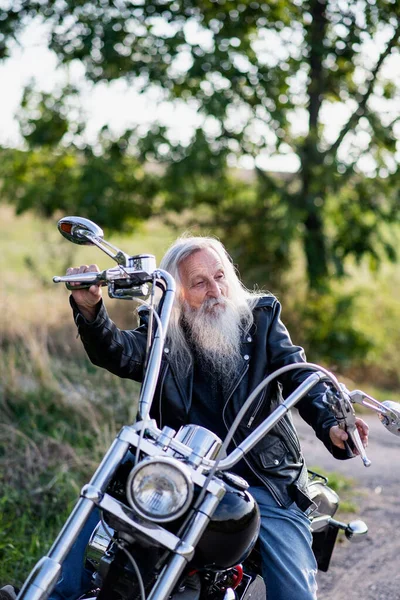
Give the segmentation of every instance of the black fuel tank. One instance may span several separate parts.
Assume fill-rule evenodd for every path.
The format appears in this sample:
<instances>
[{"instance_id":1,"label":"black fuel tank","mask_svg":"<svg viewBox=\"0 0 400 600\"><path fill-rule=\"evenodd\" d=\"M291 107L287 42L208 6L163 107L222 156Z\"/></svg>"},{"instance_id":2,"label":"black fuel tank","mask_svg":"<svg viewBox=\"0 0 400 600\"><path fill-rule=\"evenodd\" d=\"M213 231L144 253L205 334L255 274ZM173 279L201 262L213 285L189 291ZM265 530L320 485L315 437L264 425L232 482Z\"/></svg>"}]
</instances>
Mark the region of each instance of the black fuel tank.
<instances>
[{"instance_id":1,"label":"black fuel tank","mask_svg":"<svg viewBox=\"0 0 400 600\"><path fill-rule=\"evenodd\" d=\"M248 492L226 483L227 492L214 513L210 523L198 544L191 565L197 568L205 568L213 570L221 570L230 568L242 562L249 554L257 539L260 526L260 518L259 511L256 501Z\"/></svg>"}]
</instances>

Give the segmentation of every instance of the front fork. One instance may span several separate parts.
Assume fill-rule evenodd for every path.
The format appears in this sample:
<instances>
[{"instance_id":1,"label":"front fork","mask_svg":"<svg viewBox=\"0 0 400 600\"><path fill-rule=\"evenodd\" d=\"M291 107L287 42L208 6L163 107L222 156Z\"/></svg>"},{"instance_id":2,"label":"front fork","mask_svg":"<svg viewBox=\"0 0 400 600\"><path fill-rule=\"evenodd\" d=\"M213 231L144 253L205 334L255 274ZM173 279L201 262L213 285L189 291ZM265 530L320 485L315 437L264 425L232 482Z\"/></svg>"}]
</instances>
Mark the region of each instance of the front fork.
<instances>
[{"instance_id":1,"label":"front fork","mask_svg":"<svg viewBox=\"0 0 400 600\"><path fill-rule=\"evenodd\" d=\"M222 484L214 493L209 493L198 508L183 536L178 537L154 525L152 527L141 520L132 519L130 515L131 511L105 493L111 479L137 435L134 427L124 427L110 448L88 485L84 486L79 500L48 554L37 563L18 595L17 600L47 600L60 577L62 564L95 507L111 512L135 529L137 529L170 550L172 556L162 571L147 600L164 600L169 597L189 561L193 555L194 549L202 536L214 512L225 492L225 488Z\"/></svg>"}]
</instances>

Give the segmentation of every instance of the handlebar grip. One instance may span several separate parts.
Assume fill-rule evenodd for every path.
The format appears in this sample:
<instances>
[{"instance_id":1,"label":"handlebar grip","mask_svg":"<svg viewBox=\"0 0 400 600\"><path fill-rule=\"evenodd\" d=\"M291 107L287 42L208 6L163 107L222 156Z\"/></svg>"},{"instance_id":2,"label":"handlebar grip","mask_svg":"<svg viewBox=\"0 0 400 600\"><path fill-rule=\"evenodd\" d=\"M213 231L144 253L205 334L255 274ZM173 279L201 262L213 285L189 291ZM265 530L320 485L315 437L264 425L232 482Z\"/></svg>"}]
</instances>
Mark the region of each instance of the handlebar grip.
<instances>
[{"instance_id":1,"label":"handlebar grip","mask_svg":"<svg viewBox=\"0 0 400 600\"><path fill-rule=\"evenodd\" d=\"M349 439L345 441L343 441L344 447L346 453L346 457L348 458L352 458L356 456L355 455L354 451L355 447L350 438L349 436Z\"/></svg>"},{"instance_id":2,"label":"handlebar grip","mask_svg":"<svg viewBox=\"0 0 400 600\"><path fill-rule=\"evenodd\" d=\"M75 291L73 290L88 289L93 285L106 285L107 283L104 278L104 274L100 272L88 272L84 273L80 273L73 275L57 276L53 277L53 283L65 283L68 290Z\"/></svg>"},{"instance_id":3,"label":"handlebar grip","mask_svg":"<svg viewBox=\"0 0 400 600\"><path fill-rule=\"evenodd\" d=\"M86 289L86 290L90 288L92 285L103 286L107 285L107 283L103 281L103 282L96 281L94 282L77 285L66 282L65 285L68 290L73 291Z\"/></svg>"}]
</instances>

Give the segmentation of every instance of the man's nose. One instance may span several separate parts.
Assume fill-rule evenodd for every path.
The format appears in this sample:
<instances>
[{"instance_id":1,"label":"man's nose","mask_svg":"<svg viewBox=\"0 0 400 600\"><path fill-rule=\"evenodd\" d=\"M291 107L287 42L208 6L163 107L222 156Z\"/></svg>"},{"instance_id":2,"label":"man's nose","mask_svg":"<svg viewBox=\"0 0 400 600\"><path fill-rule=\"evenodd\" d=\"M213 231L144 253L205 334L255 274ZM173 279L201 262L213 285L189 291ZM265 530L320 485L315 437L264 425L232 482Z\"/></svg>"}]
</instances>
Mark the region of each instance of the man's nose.
<instances>
[{"instance_id":1,"label":"man's nose","mask_svg":"<svg viewBox=\"0 0 400 600\"><path fill-rule=\"evenodd\" d=\"M209 283L207 294L209 297L218 298L221 296L221 290L217 282L213 280Z\"/></svg>"}]
</instances>

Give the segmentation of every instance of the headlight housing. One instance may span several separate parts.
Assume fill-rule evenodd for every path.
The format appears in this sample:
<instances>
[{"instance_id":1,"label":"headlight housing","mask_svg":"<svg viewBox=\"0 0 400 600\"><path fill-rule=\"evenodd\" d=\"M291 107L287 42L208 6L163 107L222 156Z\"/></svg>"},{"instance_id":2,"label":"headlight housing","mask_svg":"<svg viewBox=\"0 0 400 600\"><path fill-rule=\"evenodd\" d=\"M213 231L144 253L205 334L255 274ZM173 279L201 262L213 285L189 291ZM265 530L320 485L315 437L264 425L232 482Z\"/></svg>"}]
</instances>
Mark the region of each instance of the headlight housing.
<instances>
[{"instance_id":1,"label":"headlight housing","mask_svg":"<svg viewBox=\"0 0 400 600\"><path fill-rule=\"evenodd\" d=\"M142 461L132 469L128 477L126 490L128 501L138 514L149 520L157 522L167 522L176 519L186 511L192 500L193 494L193 483L188 468L175 459L167 457L151 457Z\"/></svg>"}]
</instances>

